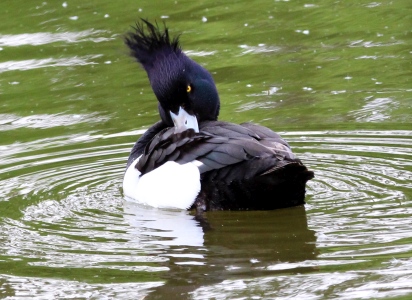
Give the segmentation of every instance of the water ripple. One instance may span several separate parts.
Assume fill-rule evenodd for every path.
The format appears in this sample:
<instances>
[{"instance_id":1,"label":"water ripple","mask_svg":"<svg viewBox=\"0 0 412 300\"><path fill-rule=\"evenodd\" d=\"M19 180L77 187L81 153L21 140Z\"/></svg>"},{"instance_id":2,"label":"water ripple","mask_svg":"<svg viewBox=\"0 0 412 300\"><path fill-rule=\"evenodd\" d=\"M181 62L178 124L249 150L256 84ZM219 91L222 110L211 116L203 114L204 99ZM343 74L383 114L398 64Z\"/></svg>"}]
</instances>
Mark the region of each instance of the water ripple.
<instances>
[{"instance_id":1,"label":"water ripple","mask_svg":"<svg viewBox=\"0 0 412 300\"><path fill-rule=\"evenodd\" d=\"M96 114L55 114L50 115L46 114L40 115L34 115L22 117L16 115L8 114L0 114L0 131L6 131L24 127L31 128L39 128L43 129L61 126L65 126L74 125L83 122L103 122L109 119L107 118L109 117L99 116Z\"/></svg>"},{"instance_id":2,"label":"water ripple","mask_svg":"<svg viewBox=\"0 0 412 300\"><path fill-rule=\"evenodd\" d=\"M366 99L366 103L360 110L350 112L350 115L354 116L358 122L379 122L384 120L390 118L390 112L395 109L399 106L398 102L397 102L390 98L377 98L369 97Z\"/></svg>"},{"instance_id":3,"label":"water ripple","mask_svg":"<svg viewBox=\"0 0 412 300\"><path fill-rule=\"evenodd\" d=\"M34 59L18 61L9 61L0 63L0 74L7 71L22 70L28 70L40 68L51 67L72 66L81 65L79 66L94 64L98 64L92 60L104 56L100 54L97 55L89 55L81 57L74 57L54 59L53 58L39 59Z\"/></svg>"},{"instance_id":4,"label":"water ripple","mask_svg":"<svg viewBox=\"0 0 412 300\"><path fill-rule=\"evenodd\" d=\"M2 146L0 180L0 209L6 212L9 205L20 206L20 211L4 216L0 225L1 263L16 275L21 268L36 274L39 270L54 270L50 273L68 272L64 277L72 288L77 284L70 276L70 270L82 269L86 273L98 274L110 271L117 278L149 278L147 285L139 287L140 294L150 287L170 293L174 282L187 285L187 281L196 282L188 286L187 292L199 299L235 297L247 290L260 289L269 298L276 285L276 297L282 298L281 290L285 290L285 298L293 288L297 297L315 297L325 289L341 286L334 294L350 292L353 297L363 293L370 295L377 290L393 286L396 290L384 295L400 295L411 292L404 279L411 275L409 254L412 250L410 225L412 221L412 131L365 131L293 132L283 134L307 166L315 171L316 178L308 183L307 209L299 208L266 212L227 212L206 214L205 219L196 219L189 212L152 209L124 201L120 186L127 156L131 146L130 137L145 131L135 131L109 135L87 134L55 138ZM18 277L43 295L48 291L38 285L47 280L51 286L60 286L60 280ZM2 276L0 280L18 289L13 276ZM80 287L77 295L97 289L97 284ZM205 277L192 277L197 273L210 275ZM244 279L258 277L263 274L265 279Z\"/></svg>"},{"instance_id":5,"label":"water ripple","mask_svg":"<svg viewBox=\"0 0 412 300\"><path fill-rule=\"evenodd\" d=\"M264 53L277 52L281 51L281 48L277 46L266 45L264 44L259 44L258 46L240 45L239 44L239 48L243 49L242 54L243 55L251 53L254 54Z\"/></svg>"},{"instance_id":6,"label":"water ripple","mask_svg":"<svg viewBox=\"0 0 412 300\"><path fill-rule=\"evenodd\" d=\"M0 46L16 47L26 45L31 45L35 46L58 42L72 43L88 41L97 42L109 41L115 38L111 37L93 37L97 35L107 34L107 31L99 30L94 30L90 29L86 30L77 32L72 32L52 33L48 32L30 33L11 35L0 35Z\"/></svg>"}]
</instances>

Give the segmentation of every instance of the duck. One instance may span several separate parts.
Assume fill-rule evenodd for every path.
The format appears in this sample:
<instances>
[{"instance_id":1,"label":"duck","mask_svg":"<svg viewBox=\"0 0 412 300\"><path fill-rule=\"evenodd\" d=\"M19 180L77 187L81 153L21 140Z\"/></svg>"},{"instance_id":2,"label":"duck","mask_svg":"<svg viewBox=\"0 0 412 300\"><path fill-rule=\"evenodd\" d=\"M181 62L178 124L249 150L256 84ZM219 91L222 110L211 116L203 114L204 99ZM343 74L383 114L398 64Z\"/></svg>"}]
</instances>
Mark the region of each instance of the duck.
<instances>
[{"instance_id":1,"label":"duck","mask_svg":"<svg viewBox=\"0 0 412 300\"><path fill-rule=\"evenodd\" d=\"M146 72L152 89L157 100L160 119L154 124L136 141L129 155L123 180L123 192L126 199L157 208L164 208L202 211L227 210L269 210L297 206L305 204L306 183L314 177L314 172L309 170L292 151L290 145L277 133L266 127L251 123L236 124L218 120L220 109L220 99L216 85L210 72L185 54L180 46L180 36L171 37L167 26L163 23L163 29L157 24L141 18L123 38L132 56Z\"/></svg>"}]
</instances>

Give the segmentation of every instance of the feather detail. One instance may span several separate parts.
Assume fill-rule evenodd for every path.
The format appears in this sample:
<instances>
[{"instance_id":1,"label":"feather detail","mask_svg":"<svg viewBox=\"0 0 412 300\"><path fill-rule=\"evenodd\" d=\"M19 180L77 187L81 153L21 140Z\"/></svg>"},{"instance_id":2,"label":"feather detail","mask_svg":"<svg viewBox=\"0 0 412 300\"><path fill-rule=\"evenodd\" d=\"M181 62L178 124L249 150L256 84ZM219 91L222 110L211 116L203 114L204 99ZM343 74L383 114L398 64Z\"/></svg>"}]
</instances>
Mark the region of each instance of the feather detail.
<instances>
[{"instance_id":1,"label":"feather detail","mask_svg":"<svg viewBox=\"0 0 412 300\"><path fill-rule=\"evenodd\" d=\"M164 29L162 32L156 22L154 26L145 19L141 19L141 22L137 22L132 32L128 32L124 38L126 44L129 48L133 57L143 66L146 71L150 70L155 61L159 59L159 54L164 55L173 53L177 55L182 53L179 43L179 35L171 39L169 35L168 29L164 24Z\"/></svg>"}]
</instances>

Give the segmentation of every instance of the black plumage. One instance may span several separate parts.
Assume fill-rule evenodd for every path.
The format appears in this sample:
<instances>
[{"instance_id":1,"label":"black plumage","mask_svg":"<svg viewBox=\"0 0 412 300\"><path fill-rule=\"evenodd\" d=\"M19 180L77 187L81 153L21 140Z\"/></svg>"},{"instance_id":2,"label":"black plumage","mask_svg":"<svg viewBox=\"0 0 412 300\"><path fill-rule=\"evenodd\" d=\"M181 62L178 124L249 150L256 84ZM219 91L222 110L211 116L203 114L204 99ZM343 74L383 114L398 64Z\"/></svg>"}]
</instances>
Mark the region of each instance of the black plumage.
<instances>
[{"instance_id":1,"label":"black plumage","mask_svg":"<svg viewBox=\"0 0 412 300\"><path fill-rule=\"evenodd\" d=\"M219 97L213 80L208 71L186 56L181 49L177 38L171 39L166 28L162 31L156 26L143 19L125 38L126 43L131 50L132 54L147 72L153 90L159 102L159 112L161 120L152 126L135 144L130 154L127 167L137 158L141 157L136 167L143 175L159 167L167 161L174 161L180 164L198 161L201 178L201 190L191 208L203 210L216 210L225 209L242 210L251 209L255 210L280 208L304 204L306 182L314 176L292 152L290 146L276 133L265 127L249 123L239 125L225 122L217 121L220 105ZM190 114L196 116L199 123L199 132L189 129L182 132L176 132L169 112L177 113L181 106Z\"/></svg>"}]
</instances>

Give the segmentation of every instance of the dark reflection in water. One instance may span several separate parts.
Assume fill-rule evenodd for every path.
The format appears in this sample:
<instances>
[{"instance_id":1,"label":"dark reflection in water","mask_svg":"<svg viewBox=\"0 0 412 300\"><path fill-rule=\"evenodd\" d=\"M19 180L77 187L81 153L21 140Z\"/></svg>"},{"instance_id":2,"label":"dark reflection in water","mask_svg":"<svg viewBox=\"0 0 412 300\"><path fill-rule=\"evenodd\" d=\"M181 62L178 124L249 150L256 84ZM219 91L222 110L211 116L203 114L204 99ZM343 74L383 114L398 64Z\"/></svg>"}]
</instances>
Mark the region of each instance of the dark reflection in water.
<instances>
[{"instance_id":1,"label":"dark reflection in water","mask_svg":"<svg viewBox=\"0 0 412 300\"><path fill-rule=\"evenodd\" d=\"M147 299L163 299L167 297L179 299L200 287L218 283L228 279L260 277L273 274L308 273L318 268L299 266L299 262L316 259L318 252L315 244L316 240L315 231L308 229L305 207L299 207L263 212L208 212L200 216L192 216L185 212L164 211L145 208L129 203L125 203L126 219L134 225L140 236L150 237L144 243L163 244L162 255L169 258L161 264L169 269L163 273L159 276L166 281L164 285L154 288ZM288 268L282 267L276 268L277 264L294 263Z\"/></svg>"},{"instance_id":2,"label":"dark reflection in water","mask_svg":"<svg viewBox=\"0 0 412 300\"><path fill-rule=\"evenodd\" d=\"M36 295L38 299L87 298L90 294L117 299L161 299L165 298L180 299L191 297L195 299L247 299L260 295L265 299L271 298L328 299L346 294L346 299L358 299L360 294L370 297L385 290L387 296L410 294L411 244L411 135L410 131L337 131L333 132L299 132L285 134L304 161L319 174L308 186L307 206L273 211L209 212L198 218L185 211L159 210L124 201L120 189L125 160L130 147L128 134L70 136L9 145L1 150L0 193L6 195L8 201L0 201L0 281L0 296L18 297Z\"/></svg>"}]
</instances>

